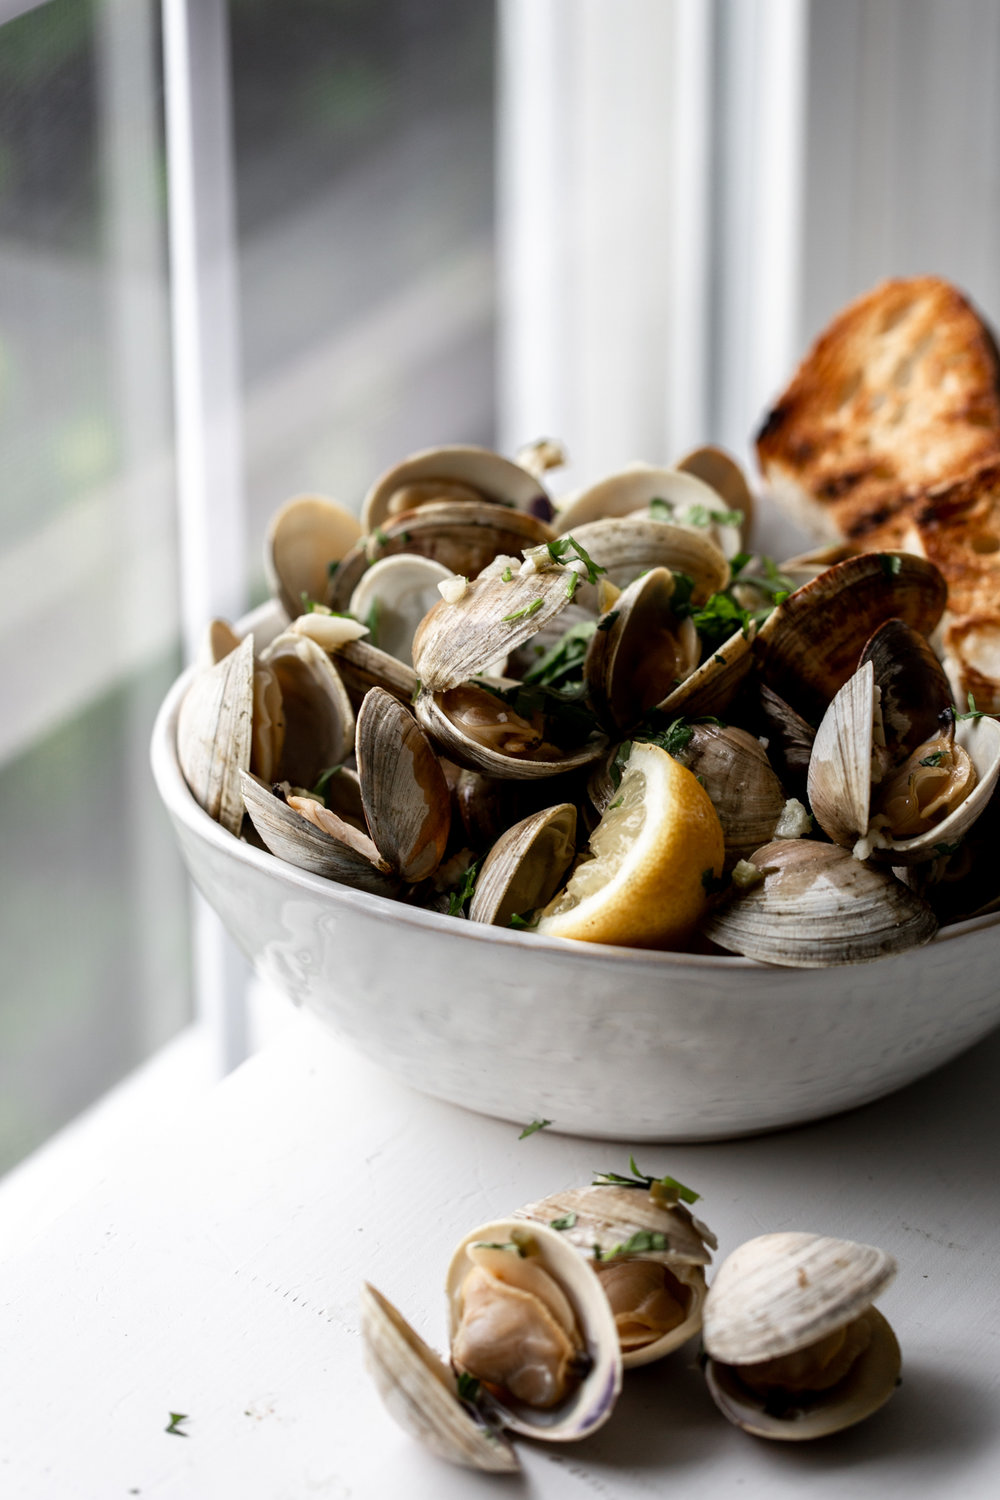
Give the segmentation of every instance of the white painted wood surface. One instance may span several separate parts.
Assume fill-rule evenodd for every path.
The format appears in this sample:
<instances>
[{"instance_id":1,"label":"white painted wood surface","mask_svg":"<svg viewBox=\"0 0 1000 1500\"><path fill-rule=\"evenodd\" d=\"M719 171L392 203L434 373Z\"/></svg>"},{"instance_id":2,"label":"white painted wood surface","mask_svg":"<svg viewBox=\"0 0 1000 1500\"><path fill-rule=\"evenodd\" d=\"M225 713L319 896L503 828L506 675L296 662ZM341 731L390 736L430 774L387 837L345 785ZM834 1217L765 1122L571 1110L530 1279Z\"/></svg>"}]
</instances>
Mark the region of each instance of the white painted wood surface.
<instances>
[{"instance_id":1,"label":"white painted wood surface","mask_svg":"<svg viewBox=\"0 0 1000 1500\"><path fill-rule=\"evenodd\" d=\"M449 1468L419 1450L391 1424L361 1368L355 1294L362 1277L377 1283L432 1342L443 1340L442 1277L451 1246L463 1231L559 1185L586 1181L592 1169L625 1167L623 1148L538 1133L520 1143L513 1127L430 1102L394 1083L303 1018L217 1089L181 1129L131 1159L0 1270L0 1494L21 1500L101 1500L132 1495L183 1500L292 1500L306 1496L455 1500L498 1495L574 1500L589 1496L786 1497L994 1496L1000 1456L1000 1197L997 1191L995 1079L1000 1061L1000 1033L931 1079L849 1116L783 1134L736 1143L641 1149L640 1166L696 1185L723 1251L764 1230L803 1227L879 1243L899 1257L900 1275L880 1304L898 1331L904 1353L904 1384L887 1408L855 1431L800 1449L751 1440L728 1426L707 1399L691 1346L661 1364L632 1373L612 1422L595 1439L557 1454L523 1444L524 1479L492 1480ZM169 1412L185 1412L184 1437L165 1433Z\"/></svg>"}]
</instances>

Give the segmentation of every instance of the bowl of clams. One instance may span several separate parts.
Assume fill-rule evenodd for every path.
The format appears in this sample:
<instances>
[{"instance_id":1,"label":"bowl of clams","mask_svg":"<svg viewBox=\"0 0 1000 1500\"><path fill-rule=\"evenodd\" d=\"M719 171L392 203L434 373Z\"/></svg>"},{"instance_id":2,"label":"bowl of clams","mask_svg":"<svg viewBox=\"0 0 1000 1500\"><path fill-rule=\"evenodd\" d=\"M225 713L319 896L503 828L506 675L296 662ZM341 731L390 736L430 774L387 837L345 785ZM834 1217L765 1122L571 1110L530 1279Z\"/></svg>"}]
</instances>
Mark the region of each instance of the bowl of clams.
<instances>
[{"instance_id":1,"label":"bowl of clams","mask_svg":"<svg viewBox=\"0 0 1000 1500\"><path fill-rule=\"evenodd\" d=\"M357 513L329 498L301 495L281 506L268 531L265 562L274 598L240 622L209 621L201 657L168 692L153 734L153 770L192 877L262 977L401 1079L434 1096L511 1121L543 1119L560 1131L629 1141L718 1139L803 1122L874 1099L928 1072L976 1041L1000 1020L996 980L1000 723L954 696L934 647L947 589L933 563L902 551L769 558L753 550L753 494L739 465L720 449L699 448L667 468L638 463L557 501L552 492L559 447L546 441L510 458L478 447L446 446L412 455L375 480Z\"/></svg>"}]
</instances>

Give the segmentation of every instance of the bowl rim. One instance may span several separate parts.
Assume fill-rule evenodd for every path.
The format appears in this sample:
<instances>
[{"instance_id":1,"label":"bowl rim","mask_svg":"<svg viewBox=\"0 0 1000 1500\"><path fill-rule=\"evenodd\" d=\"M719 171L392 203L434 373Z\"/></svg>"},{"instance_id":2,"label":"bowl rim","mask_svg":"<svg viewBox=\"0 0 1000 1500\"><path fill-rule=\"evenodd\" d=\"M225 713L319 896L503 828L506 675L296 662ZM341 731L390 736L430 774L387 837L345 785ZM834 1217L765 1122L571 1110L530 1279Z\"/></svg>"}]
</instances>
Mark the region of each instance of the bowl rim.
<instances>
[{"instance_id":1,"label":"bowl rim","mask_svg":"<svg viewBox=\"0 0 1000 1500\"><path fill-rule=\"evenodd\" d=\"M184 669L172 683L158 709L151 737L150 756L154 781L169 814L203 841L261 871L326 900L371 914L390 917L403 926L483 943L507 945L527 951L587 959L602 958L630 967L677 968L710 973L768 970L778 979L819 972L815 969L770 964L737 955L691 953L594 943L465 921L390 898L361 891L300 868L233 836L202 809L192 794L181 771L176 748L176 725L181 701L198 668L196 662ZM930 942L917 948L871 961L863 967L899 960L950 941L1000 925L999 911L940 927ZM241 637L273 617L273 600L267 602L235 622L234 628ZM841 972L859 966L835 965L824 967Z\"/></svg>"}]
</instances>

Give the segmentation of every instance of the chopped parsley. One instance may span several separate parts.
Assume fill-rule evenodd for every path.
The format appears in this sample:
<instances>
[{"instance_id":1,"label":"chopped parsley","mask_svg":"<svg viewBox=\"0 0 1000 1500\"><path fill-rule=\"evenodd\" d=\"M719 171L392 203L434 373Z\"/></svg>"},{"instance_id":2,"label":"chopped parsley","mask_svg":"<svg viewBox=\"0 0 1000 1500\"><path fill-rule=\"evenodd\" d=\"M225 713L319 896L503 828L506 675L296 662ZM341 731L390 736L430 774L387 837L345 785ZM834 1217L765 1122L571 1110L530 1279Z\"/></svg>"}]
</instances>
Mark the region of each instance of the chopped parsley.
<instances>
[{"instance_id":1,"label":"chopped parsley","mask_svg":"<svg viewBox=\"0 0 1000 1500\"><path fill-rule=\"evenodd\" d=\"M577 1222L577 1212L571 1211L565 1215L549 1222L549 1227L558 1231L564 1231L573 1228Z\"/></svg>"},{"instance_id":2,"label":"chopped parsley","mask_svg":"<svg viewBox=\"0 0 1000 1500\"><path fill-rule=\"evenodd\" d=\"M168 1433L184 1437L191 1435L181 1430L180 1424L189 1420L188 1415L174 1412L168 1412L169 1420L168 1424L164 1430Z\"/></svg>"},{"instance_id":3,"label":"chopped parsley","mask_svg":"<svg viewBox=\"0 0 1000 1500\"><path fill-rule=\"evenodd\" d=\"M939 855L943 857L952 855L958 851L961 847L961 839L953 843L943 842L935 843L934 848Z\"/></svg>"},{"instance_id":4,"label":"chopped parsley","mask_svg":"<svg viewBox=\"0 0 1000 1500\"><path fill-rule=\"evenodd\" d=\"M528 684L538 684L555 688L582 687L582 668L590 640L597 629L597 623L591 620L578 623L566 630L560 638L523 676L523 681ZM580 576L573 573L570 577Z\"/></svg>"},{"instance_id":5,"label":"chopped parsley","mask_svg":"<svg viewBox=\"0 0 1000 1500\"><path fill-rule=\"evenodd\" d=\"M973 693L970 691L967 696L968 712L960 714L953 708L952 712L956 721L963 721L976 719L989 716L986 711L977 710Z\"/></svg>"},{"instance_id":6,"label":"chopped parsley","mask_svg":"<svg viewBox=\"0 0 1000 1500\"><path fill-rule=\"evenodd\" d=\"M376 527L373 532L373 537L376 543L380 546L384 546L388 543L389 539L386 533L380 528Z\"/></svg>"},{"instance_id":7,"label":"chopped parsley","mask_svg":"<svg viewBox=\"0 0 1000 1500\"><path fill-rule=\"evenodd\" d=\"M613 626L619 617L620 611L616 610L610 610L603 615L597 622L596 629L602 633L610 630Z\"/></svg>"},{"instance_id":8,"label":"chopped parsley","mask_svg":"<svg viewBox=\"0 0 1000 1500\"><path fill-rule=\"evenodd\" d=\"M317 607L317 602L310 598L306 590L300 591L300 598L302 605L303 613L311 613L315 611Z\"/></svg>"},{"instance_id":9,"label":"chopped parsley","mask_svg":"<svg viewBox=\"0 0 1000 1500\"><path fill-rule=\"evenodd\" d=\"M501 618L503 622L512 622L517 621L523 618L529 618L538 612L543 606L544 601L541 597L536 599L521 609Z\"/></svg>"},{"instance_id":10,"label":"chopped parsley","mask_svg":"<svg viewBox=\"0 0 1000 1500\"><path fill-rule=\"evenodd\" d=\"M471 1405L475 1405L479 1400L481 1392L479 1380L465 1372L460 1372L457 1377L457 1392L459 1399Z\"/></svg>"},{"instance_id":11,"label":"chopped parsley","mask_svg":"<svg viewBox=\"0 0 1000 1500\"><path fill-rule=\"evenodd\" d=\"M616 1245L606 1251L602 1251L598 1245L594 1246L595 1260L604 1263L620 1257L651 1252L663 1252L670 1248L667 1236L658 1231L639 1230L626 1241Z\"/></svg>"},{"instance_id":12,"label":"chopped parsley","mask_svg":"<svg viewBox=\"0 0 1000 1500\"><path fill-rule=\"evenodd\" d=\"M582 545L570 534L556 539L546 544L546 548L552 561L563 567L571 558L568 554L575 554L576 558L585 565L588 583L595 585L600 575L606 572L605 568L595 563Z\"/></svg>"},{"instance_id":13,"label":"chopped parsley","mask_svg":"<svg viewBox=\"0 0 1000 1500\"><path fill-rule=\"evenodd\" d=\"M939 767L944 759L946 751L937 751L923 758L919 761L919 765L925 767Z\"/></svg>"},{"instance_id":14,"label":"chopped parsley","mask_svg":"<svg viewBox=\"0 0 1000 1500\"><path fill-rule=\"evenodd\" d=\"M631 1176L626 1176L611 1172L596 1173L592 1185L601 1186L617 1186L651 1191L656 1185L665 1193L690 1204L699 1200L700 1195L668 1175L658 1178L647 1176L639 1171L634 1156L630 1155L629 1162Z\"/></svg>"},{"instance_id":15,"label":"chopped parsley","mask_svg":"<svg viewBox=\"0 0 1000 1500\"><path fill-rule=\"evenodd\" d=\"M421 692L422 685L421 680L417 677L410 699L411 705L416 704Z\"/></svg>"},{"instance_id":16,"label":"chopped parsley","mask_svg":"<svg viewBox=\"0 0 1000 1500\"><path fill-rule=\"evenodd\" d=\"M476 880L478 873L480 861L475 861L468 868L461 879L453 888L449 894L448 915L454 917L466 915L465 909L474 894Z\"/></svg>"},{"instance_id":17,"label":"chopped parsley","mask_svg":"<svg viewBox=\"0 0 1000 1500\"><path fill-rule=\"evenodd\" d=\"M536 912L532 911L526 915L516 913L512 913L508 925L509 928L519 930L530 930L534 929L538 921L538 916Z\"/></svg>"},{"instance_id":18,"label":"chopped parsley","mask_svg":"<svg viewBox=\"0 0 1000 1500\"><path fill-rule=\"evenodd\" d=\"M488 679L476 678L477 685L509 706L519 716L531 722L539 714L544 722L544 734L564 750L576 748L584 744L594 732L596 727L593 715L583 702L584 686L581 678L578 684L562 690L537 682L515 683L504 689Z\"/></svg>"},{"instance_id":19,"label":"chopped parsley","mask_svg":"<svg viewBox=\"0 0 1000 1500\"><path fill-rule=\"evenodd\" d=\"M527 1253L521 1244L513 1240L506 1242L475 1242L475 1248L484 1248L505 1251L515 1251L521 1258L526 1258Z\"/></svg>"},{"instance_id":20,"label":"chopped parsley","mask_svg":"<svg viewBox=\"0 0 1000 1500\"><path fill-rule=\"evenodd\" d=\"M501 575L502 582L508 583L511 581L513 576L511 567L508 564L504 569Z\"/></svg>"},{"instance_id":21,"label":"chopped parsley","mask_svg":"<svg viewBox=\"0 0 1000 1500\"><path fill-rule=\"evenodd\" d=\"M379 603L378 598L374 599L366 617L365 622L369 632L371 644L376 644L379 622Z\"/></svg>"},{"instance_id":22,"label":"chopped parsley","mask_svg":"<svg viewBox=\"0 0 1000 1500\"><path fill-rule=\"evenodd\" d=\"M902 558L899 554L882 553L878 554L881 566L886 579L890 581L899 575L902 567Z\"/></svg>"},{"instance_id":23,"label":"chopped parsley","mask_svg":"<svg viewBox=\"0 0 1000 1500\"><path fill-rule=\"evenodd\" d=\"M576 590L579 584L581 575L574 570L567 573L566 582L566 591L567 597L571 602L574 597Z\"/></svg>"},{"instance_id":24,"label":"chopped parsley","mask_svg":"<svg viewBox=\"0 0 1000 1500\"><path fill-rule=\"evenodd\" d=\"M548 1119L536 1119L522 1129L517 1140L522 1140L550 1126L553 1122Z\"/></svg>"},{"instance_id":25,"label":"chopped parsley","mask_svg":"<svg viewBox=\"0 0 1000 1500\"><path fill-rule=\"evenodd\" d=\"M330 560L327 565L327 574L328 580L332 580L336 573L340 565L339 560Z\"/></svg>"}]
</instances>

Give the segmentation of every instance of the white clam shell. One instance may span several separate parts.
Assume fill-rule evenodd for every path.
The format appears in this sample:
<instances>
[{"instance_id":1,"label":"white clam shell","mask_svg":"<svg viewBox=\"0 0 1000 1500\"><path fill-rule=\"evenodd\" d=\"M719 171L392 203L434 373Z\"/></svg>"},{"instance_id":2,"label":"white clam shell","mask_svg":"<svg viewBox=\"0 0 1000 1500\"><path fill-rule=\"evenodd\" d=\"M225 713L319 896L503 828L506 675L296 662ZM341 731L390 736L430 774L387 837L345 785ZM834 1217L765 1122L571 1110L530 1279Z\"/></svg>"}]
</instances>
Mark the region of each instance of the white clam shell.
<instances>
[{"instance_id":1,"label":"white clam shell","mask_svg":"<svg viewBox=\"0 0 1000 1500\"><path fill-rule=\"evenodd\" d=\"M469 445L445 445L420 451L393 465L375 480L364 500L361 510L361 524L368 534L390 519L390 507L396 497L409 486L423 486L439 480L447 486L456 484L476 491L486 501L509 505L547 521L552 509L547 492L535 473L491 450Z\"/></svg>"},{"instance_id":2,"label":"white clam shell","mask_svg":"<svg viewBox=\"0 0 1000 1500\"><path fill-rule=\"evenodd\" d=\"M558 1233L592 1264L596 1246L605 1256L643 1231L665 1235L667 1249L642 1251L628 1258L662 1263L686 1292L688 1299L683 1321L657 1338L623 1352L623 1369L631 1369L654 1361L675 1350L700 1330L706 1290L704 1270L717 1243L714 1234L681 1203L669 1207L656 1203L646 1191L615 1186L593 1185L582 1188L563 1190L519 1209L515 1215L542 1224L569 1221Z\"/></svg>"},{"instance_id":3,"label":"white clam shell","mask_svg":"<svg viewBox=\"0 0 1000 1500\"><path fill-rule=\"evenodd\" d=\"M898 1384L901 1355L891 1327L870 1304L893 1280L897 1264L889 1253L870 1245L805 1232L781 1232L758 1237L737 1248L721 1265L706 1298L702 1337L708 1360L706 1376L713 1399L730 1421L759 1436L795 1441L819 1437L857 1423L883 1405ZM870 1342L838 1381L822 1391L790 1391L780 1410L773 1409L764 1395L743 1381L752 1379L752 1366L799 1352L863 1317L870 1331Z\"/></svg>"},{"instance_id":4,"label":"white clam shell","mask_svg":"<svg viewBox=\"0 0 1000 1500\"><path fill-rule=\"evenodd\" d=\"M290 620L303 611L302 595L322 603L327 591L330 564L340 562L359 538L362 531L357 517L337 502L322 496L300 495L289 500L274 514L268 529L264 556L265 570L271 590L277 594Z\"/></svg>"},{"instance_id":5,"label":"white clam shell","mask_svg":"<svg viewBox=\"0 0 1000 1500\"><path fill-rule=\"evenodd\" d=\"M474 1243L530 1243L571 1304L591 1362L588 1374L564 1401L550 1410L537 1410L518 1403L494 1403L503 1425L510 1430L545 1441L562 1442L578 1440L597 1430L610 1416L620 1391L623 1368L617 1333L611 1309L589 1265L556 1230L514 1217L486 1224L466 1235L453 1253L446 1280L449 1317L449 1339L453 1340L458 1324L457 1302L460 1288L472 1265L466 1252Z\"/></svg>"},{"instance_id":6,"label":"white clam shell","mask_svg":"<svg viewBox=\"0 0 1000 1500\"><path fill-rule=\"evenodd\" d=\"M204 810L230 832L238 836L243 818L243 800L239 776L250 768L253 709L253 636L249 635L214 665L197 672L181 705L178 718L177 749L181 768L193 796Z\"/></svg>"},{"instance_id":7,"label":"white clam shell","mask_svg":"<svg viewBox=\"0 0 1000 1500\"><path fill-rule=\"evenodd\" d=\"M427 1345L380 1292L366 1282L361 1291L361 1337L364 1362L390 1414L401 1428L445 1461L488 1472L519 1472L520 1465L508 1441L501 1434L477 1421L459 1399L454 1373Z\"/></svg>"},{"instance_id":8,"label":"white clam shell","mask_svg":"<svg viewBox=\"0 0 1000 1500\"><path fill-rule=\"evenodd\" d=\"M475 891L469 910L469 920L508 927L513 915L523 916L546 905L556 893L574 856L576 845L577 809L573 803L562 803L529 815L504 832L489 851L478 874Z\"/></svg>"},{"instance_id":9,"label":"white clam shell","mask_svg":"<svg viewBox=\"0 0 1000 1500\"><path fill-rule=\"evenodd\" d=\"M379 560L366 570L351 596L348 609L359 621L368 621L374 608L376 612L373 644L409 666L414 634L422 619L441 598L437 584L457 576L442 564L433 559L413 554L399 553Z\"/></svg>"}]
</instances>

